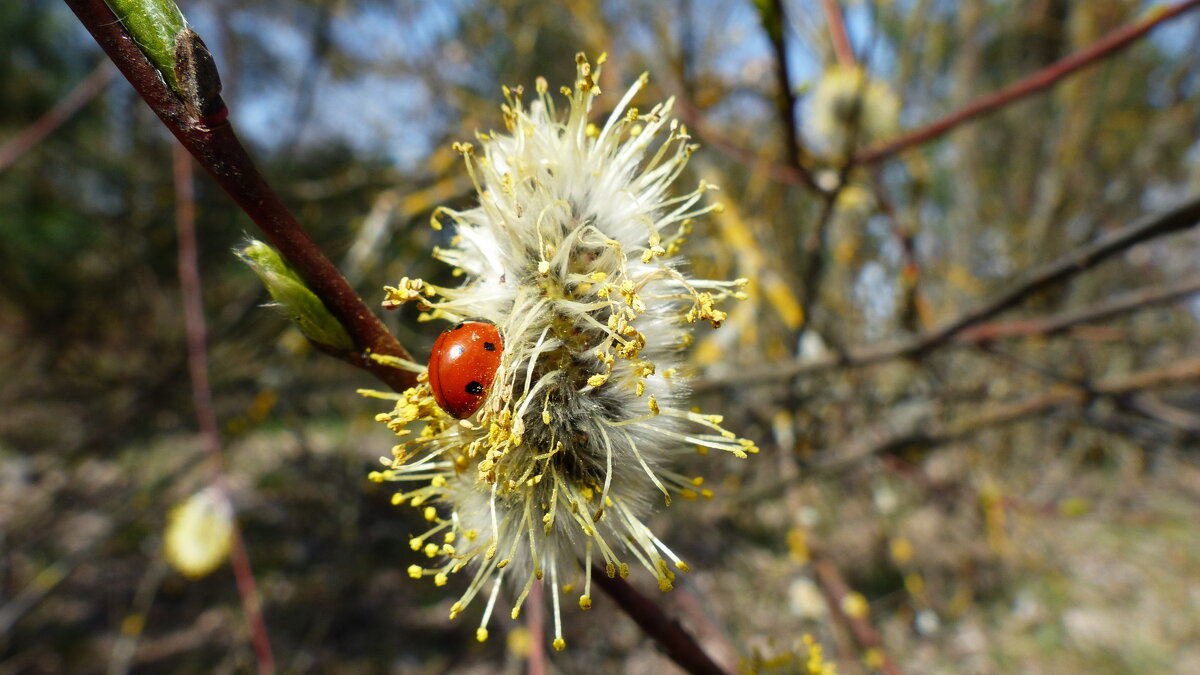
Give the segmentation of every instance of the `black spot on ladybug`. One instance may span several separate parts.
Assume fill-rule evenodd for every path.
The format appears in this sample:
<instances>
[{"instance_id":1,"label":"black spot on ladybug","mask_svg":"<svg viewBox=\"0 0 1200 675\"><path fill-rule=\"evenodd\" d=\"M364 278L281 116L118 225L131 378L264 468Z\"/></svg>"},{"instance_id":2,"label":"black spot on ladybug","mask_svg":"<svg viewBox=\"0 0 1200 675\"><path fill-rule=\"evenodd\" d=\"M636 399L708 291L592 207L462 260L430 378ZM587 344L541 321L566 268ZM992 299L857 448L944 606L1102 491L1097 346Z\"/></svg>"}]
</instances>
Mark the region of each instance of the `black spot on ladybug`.
<instances>
[{"instance_id":1,"label":"black spot on ladybug","mask_svg":"<svg viewBox=\"0 0 1200 675\"><path fill-rule=\"evenodd\" d=\"M485 350L490 352L496 350L496 345L491 342L485 342L483 346Z\"/></svg>"},{"instance_id":2,"label":"black spot on ladybug","mask_svg":"<svg viewBox=\"0 0 1200 675\"><path fill-rule=\"evenodd\" d=\"M465 389L467 393L474 395L480 395L484 393L484 388L480 382L473 380L466 385Z\"/></svg>"}]
</instances>

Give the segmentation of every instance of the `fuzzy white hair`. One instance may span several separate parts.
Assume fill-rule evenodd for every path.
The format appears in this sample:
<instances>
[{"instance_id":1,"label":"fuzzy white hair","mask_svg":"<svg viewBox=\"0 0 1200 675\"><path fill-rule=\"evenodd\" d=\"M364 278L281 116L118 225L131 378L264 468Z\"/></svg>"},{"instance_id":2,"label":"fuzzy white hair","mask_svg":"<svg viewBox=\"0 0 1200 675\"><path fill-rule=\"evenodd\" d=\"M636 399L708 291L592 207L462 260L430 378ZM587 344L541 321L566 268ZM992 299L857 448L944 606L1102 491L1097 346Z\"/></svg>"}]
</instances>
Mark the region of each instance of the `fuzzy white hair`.
<instances>
[{"instance_id":1,"label":"fuzzy white hair","mask_svg":"<svg viewBox=\"0 0 1200 675\"><path fill-rule=\"evenodd\" d=\"M413 577L431 576L442 586L449 575L472 565L473 579L450 613L455 618L489 582L495 580L477 635L482 640L500 588L510 580L519 593L512 612L515 619L533 583L549 572L555 624L554 648L563 649L559 596L561 581L583 569L584 583L578 604L588 609L593 562L609 576L628 575L630 558L650 571L665 591L684 564L642 521L659 498L710 496L700 482L669 470L674 457L695 448L725 450L741 458L757 449L721 427L721 417L686 410L687 387L678 374L682 348L691 342L690 325L703 318L717 327L725 316L715 305L745 283L693 280L683 274L676 256L696 217L720 207L703 203L708 184L676 198L668 195L693 149L685 127L670 118L672 100L641 113L630 103L647 82L645 74L626 92L601 129L587 121L599 73L579 54L575 87L561 90L570 104L561 116L544 80L538 79L535 100L525 108L521 90L504 89L506 133L477 134L482 154L471 144L457 144L480 197L478 206L466 211L438 208L433 221L436 228L447 218L457 227L451 247L434 253L466 276L462 286L450 289L407 278L388 290L387 306L416 300L429 318L482 318L498 326L504 342L500 365L482 408L468 420L455 420L437 407L426 379L399 396L394 410L378 417L405 439L373 479L419 483L414 489L397 493L392 501L421 508L433 527L411 542L436 562L408 569ZM408 424L425 424L414 438Z\"/></svg>"}]
</instances>

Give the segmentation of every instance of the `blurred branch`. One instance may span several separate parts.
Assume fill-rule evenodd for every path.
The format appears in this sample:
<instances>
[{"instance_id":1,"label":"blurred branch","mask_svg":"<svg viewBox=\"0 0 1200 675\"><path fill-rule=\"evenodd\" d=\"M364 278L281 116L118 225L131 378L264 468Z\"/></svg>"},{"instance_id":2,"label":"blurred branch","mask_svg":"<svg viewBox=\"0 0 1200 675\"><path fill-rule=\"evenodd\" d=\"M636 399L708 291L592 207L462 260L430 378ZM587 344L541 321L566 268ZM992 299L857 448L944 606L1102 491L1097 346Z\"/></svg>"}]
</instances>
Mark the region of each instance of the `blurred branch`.
<instances>
[{"instance_id":1,"label":"blurred branch","mask_svg":"<svg viewBox=\"0 0 1200 675\"><path fill-rule=\"evenodd\" d=\"M822 0L822 8L833 45L835 54L840 65L851 67L856 65L856 60L846 29L841 9L837 0Z\"/></svg>"},{"instance_id":2,"label":"blurred branch","mask_svg":"<svg viewBox=\"0 0 1200 675\"><path fill-rule=\"evenodd\" d=\"M1164 403L1155 401L1145 394L1111 396L1114 404L1119 408L1171 428L1188 436L1200 429L1199 418ZM982 351L1004 361L1008 364L1036 374L1053 382L1077 388L1080 392L1090 400L1099 397L1095 387L1089 380L1065 375L1049 367L1037 365L1001 350L989 343L979 345ZM1132 430L1127 430L1121 425L1109 425L1119 433L1130 434Z\"/></svg>"},{"instance_id":3,"label":"blurred branch","mask_svg":"<svg viewBox=\"0 0 1200 675\"><path fill-rule=\"evenodd\" d=\"M738 659L737 650L726 635L725 631L715 623L712 617L708 614L698 598L685 585L673 589L674 599L678 607L691 622L697 634L710 652L715 655L714 661L728 666L730 672L735 672Z\"/></svg>"},{"instance_id":4,"label":"blurred branch","mask_svg":"<svg viewBox=\"0 0 1200 675\"><path fill-rule=\"evenodd\" d=\"M822 593L833 617L838 623L847 628L859 645L866 650L873 650L879 655L878 671L886 675L899 675L899 671L882 649L882 641L878 632L871 623L867 615L859 615L846 611L843 601L854 592L846 582L837 567L828 557L818 550L810 549L811 563Z\"/></svg>"},{"instance_id":5,"label":"blurred branch","mask_svg":"<svg viewBox=\"0 0 1200 675\"><path fill-rule=\"evenodd\" d=\"M1187 0L1176 5L1151 11L1146 18L1114 31L1090 46L1067 56L999 91L982 97L960 109L938 120L879 146L865 150L853 157L856 164L875 163L901 151L933 140L962 124L1000 109L1014 102L1048 88L1075 72L1116 54L1132 44L1158 26L1200 5L1200 0Z\"/></svg>"},{"instance_id":6,"label":"blurred branch","mask_svg":"<svg viewBox=\"0 0 1200 675\"><path fill-rule=\"evenodd\" d=\"M176 224L178 232L179 271L187 337L188 359L195 411L203 444L212 464L215 482L225 491L224 476L225 466L208 377L206 334L197 251L192 166L190 160L177 145L173 150L173 163L176 203ZM275 667L268 632L262 615L255 581L237 518L233 522L233 545L230 556L237 586L250 632L259 672L274 673Z\"/></svg>"},{"instance_id":7,"label":"blurred branch","mask_svg":"<svg viewBox=\"0 0 1200 675\"><path fill-rule=\"evenodd\" d=\"M771 0L767 2L757 4L761 21L771 46L775 64L776 84L778 91L778 115L784 131L785 154L787 165L803 185L816 192L822 192L803 162L804 152L796 121L797 98L791 80L791 73L787 53L786 34L788 22L782 0Z\"/></svg>"},{"instance_id":8,"label":"blurred branch","mask_svg":"<svg viewBox=\"0 0 1200 675\"><path fill-rule=\"evenodd\" d=\"M825 195L818 217L803 242L801 268L802 280L797 291L804 321L802 329L810 328L814 305L817 299L824 266L824 253L826 248L828 227L836 210L836 205L846 174L844 169L838 181L838 187Z\"/></svg>"},{"instance_id":9,"label":"blurred branch","mask_svg":"<svg viewBox=\"0 0 1200 675\"><path fill-rule=\"evenodd\" d=\"M660 645L671 659L684 670L695 675L723 675L725 671L713 662L689 634L685 631L656 604L648 599L620 577L609 577L603 568L593 567L592 579L646 633Z\"/></svg>"},{"instance_id":10,"label":"blurred branch","mask_svg":"<svg viewBox=\"0 0 1200 675\"><path fill-rule=\"evenodd\" d=\"M15 592L9 591L4 605L0 606L0 636L7 644L8 638L16 623L50 594L83 562L94 557L98 546L111 531L107 526L90 537L86 542L79 542L78 549L41 569L25 587Z\"/></svg>"},{"instance_id":11,"label":"blurred branch","mask_svg":"<svg viewBox=\"0 0 1200 675\"><path fill-rule=\"evenodd\" d=\"M1138 394L1125 401L1125 406L1129 409L1151 419L1158 421L1190 436L1200 435L1200 414L1176 407L1148 394Z\"/></svg>"},{"instance_id":12,"label":"blurred branch","mask_svg":"<svg viewBox=\"0 0 1200 675\"><path fill-rule=\"evenodd\" d=\"M675 108L681 119L702 137L707 144L737 162L755 169L763 169L772 180L782 184L803 186L820 193L824 193L807 171L788 164L771 161L755 151L744 148L731 141L722 131L707 121L702 112L683 95L681 89L675 86L673 93L676 98Z\"/></svg>"},{"instance_id":13,"label":"blurred branch","mask_svg":"<svg viewBox=\"0 0 1200 675\"><path fill-rule=\"evenodd\" d=\"M911 347L911 354L918 355L945 342L970 326L990 318L1017 305L1034 294L1061 283L1138 244L1151 239L1195 226L1200 220L1200 195L1196 195L1166 211L1148 215L1044 266L1034 271L986 304L961 316L944 327L916 340Z\"/></svg>"},{"instance_id":14,"label":"blurred branch","mask_svg":"<svg viewBox=\"0 0 1200 675\"><path fill-rule=\"evenodd\" d=\"M916 254L913 229L902 223L878 167L872 167L869 173L871 187L880 211L887 220L890 233L900 252L901 269L900 280L903 297L901 304L901 322L904 326L915 325L918 318L923 329L932 328L932 321L926 321L930 316L929 305L919 289L921 270ZM911 317L911 322L904 318Z\"/></svg>"},{"instance_id":15,"label":"blurred branch","mask_svg":"<svg viewBox=\"0 0 1200 675\"><path fill-rule=\"evenodd\" d=\"M834 471L846 468L866 458L911 447L932 448L998 426L1022 421L1029 418L1046 414L1063 407L1083 406L1100 397L1121 397L1157 388L1200 382L1200 359L1185 359L1164 367L1140 371L1124 376L1095 381L1087 391L1077 386L1069 386L1058 388L1003 405L960 422L935 426L926 430L917 430L919 422L912 423L909 429L892 430L884 426L876 427L846 444L845 451L813 461L811 467L823 471Z\"/></svg>"},{"instance_id":16,"label":"blurred branch","mask_svg":"<svg viewBox=\"0 0 1200 675\"><path fill-rule=\"evenodd\" d=\"M897 358L918 358L959 338L969 328L1016 306L1032 295L1061 283L1140 243L1195 226L1200 220L1200 195L1196 195L1169 210L1147 215L1134 222L1033 271L985 304L960 316L941 327L900 343L858 348L845 353L815 360L794 360L788 363L771 363L758 368L742 368L738 372L715 375L698 384L698 388L737 383L772 381L844 367L859 367Z\"/></svg>"},{"instance_id":17,"label":"blurred branch","mask_svg":"<svg viewBox=\"0 0 1200 675\"><path fill-rule=\"evenodd\" d=\"M126 614L119 637L114 642L107 671L110 675L125 674L130 672L133 659L137 651L139 641L146 626L146 618L150 612L159 588L171 567L161 552L154 556L136 587L129 611Z\"/></svg>"},{"instance_id":18,"label":"blurred branch","mask_svg":"<svg viewBox=\"0 0 1200 675\"><path fill-rule=\"evenodd\" d=\"M44 114L0 147L0 173L6 170L47 136L68 120L84 106L106 89L116 71L109 61L103 61L86 77Z\"/></svg>"},{"instance_id":19,"label":"blurred branch","mask_svg":"<svg viewBox=\"0 0 1200 675\"><path fill-rule=\"evenodd\" d=\"M1171 301L1200 292L1200 275L1193 275L1177 283L1125 293L1106 301L1078 310L1055 316L980 324L965 330L955 339L960 342L977 343L1005 337L1034 336L1049 336L1065 331L1077 325L1102 320L1124 313Z\"/></svg>"},{"instance_id":20,"label":"blurred branch","mask_svg":"<svg viewBox=\"0 0 1200 675\"><path fill-rule=\"evenodd\" d=\"M181 143L262 230L276 248L351 335L358 349L354 352L323 350L368 371L398 392L412 385L416 378L412 373L384 365L369 357L373 353L409 359L409 355L364 303L289 212L259 172L228 123L222 119L223 113L208 116L216 121L206 125L168 86L103 0L66 0L67 4L150 107Z\"/></svg>"}]
</instances>

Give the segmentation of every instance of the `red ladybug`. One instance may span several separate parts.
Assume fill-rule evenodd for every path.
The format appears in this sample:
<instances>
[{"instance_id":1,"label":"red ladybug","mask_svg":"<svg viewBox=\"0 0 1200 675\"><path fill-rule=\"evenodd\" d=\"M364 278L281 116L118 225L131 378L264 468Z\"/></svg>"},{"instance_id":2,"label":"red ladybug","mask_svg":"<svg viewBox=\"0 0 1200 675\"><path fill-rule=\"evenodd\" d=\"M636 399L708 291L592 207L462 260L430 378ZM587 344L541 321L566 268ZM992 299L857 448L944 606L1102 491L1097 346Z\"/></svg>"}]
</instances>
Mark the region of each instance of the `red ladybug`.
<instances>
[{"instance_id":1,"label":"red ladybug","mask_svg":"<svg viewBox=\"0 0 1200 675\"><path fill-rule=\"evenodd\" d=\"M482 406L500 364L503 345L502 335L494 324L481 320L468 320L455 325L443 332L434 343L428 366L428 376L433 395L438 405L453 417L461 419L469 417Z\"/></svg>"}]
</instances>

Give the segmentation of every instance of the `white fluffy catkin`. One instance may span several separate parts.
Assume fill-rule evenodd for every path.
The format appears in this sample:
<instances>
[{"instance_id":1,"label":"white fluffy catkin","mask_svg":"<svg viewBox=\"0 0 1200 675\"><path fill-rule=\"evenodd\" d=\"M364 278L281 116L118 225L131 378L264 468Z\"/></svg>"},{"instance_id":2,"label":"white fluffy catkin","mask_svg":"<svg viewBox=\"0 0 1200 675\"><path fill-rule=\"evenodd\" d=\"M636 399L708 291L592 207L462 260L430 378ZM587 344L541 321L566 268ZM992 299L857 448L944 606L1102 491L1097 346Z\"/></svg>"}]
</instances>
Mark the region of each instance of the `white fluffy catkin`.
<instances>
[{"instance_id":1,"label":"white fluffy catkin","mask_svg":"<svg viewBox=\"0 0 1200 675\"><path fill-rule=\"evenodd\" d=\"M515 619L534 582L548 574L554 621L554 648L563 650L559 592L580 592L579 607L589 609L593 564L609 576L628 575L631 562L650 570L664 591L671 588L675 570L688 568L642 521L657 501L710 495L700 481L671 471L672 460L680 454L717 448L742 458L758 449L721 427L721 416L695 413L685 408L687 391L676 372L697 320L719 325L725 316L716 303L739 292L744 280L725 282L689 279L676 258L696 217L720 207L703 203L708 184L679 197L668 193L694 149L684 127L670 117L672 100L642 112L629 105L648 80L644 74L626 93L602 127L587 122L600 71L579 54L575 87L562 89L558 101L539 77L535 98L526 108L521 89L504 89L506 133L477 134L479 145L456 144L479 194L479 206L463 212L440 207L433 215L434 228L449 220L457 229L451 248L435 250L436 256L461 271L466 280L455 289L406 278L388 292L385 307L416 301L428 318L489 320L500 329L504 342L501 364L481 409L467 420L455 420L436 406L424 373L417 386L399 395L370 393L397 400L395 409L378 417L403 438L373 480L409 483L392 500L421 509L431 529L411 538L412 548L429 556L428 566L411 565L409 574L445 584L449 575L466 569L472 580L450 613L454 619L491 583L477 637L482 641L502 586L518 593L511 613Z\"/></svg>"}]
</instances>

